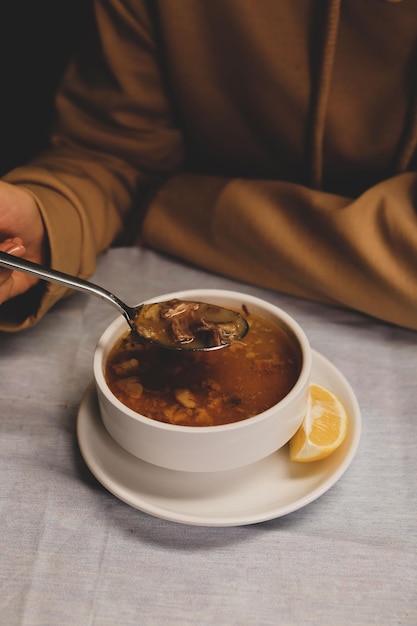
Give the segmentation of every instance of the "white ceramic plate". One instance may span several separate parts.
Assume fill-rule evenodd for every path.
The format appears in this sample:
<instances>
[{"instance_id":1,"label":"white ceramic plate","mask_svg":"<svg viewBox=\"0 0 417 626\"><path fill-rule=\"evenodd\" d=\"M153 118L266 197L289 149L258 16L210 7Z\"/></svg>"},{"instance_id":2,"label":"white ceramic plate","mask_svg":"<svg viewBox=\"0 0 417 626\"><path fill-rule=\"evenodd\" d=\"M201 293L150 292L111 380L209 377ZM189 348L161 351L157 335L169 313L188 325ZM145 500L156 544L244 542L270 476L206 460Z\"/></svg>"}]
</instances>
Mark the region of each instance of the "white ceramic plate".
<instances>
[{"instance_id":1,"label":"white ceramic plate","mask_svg":"<svg viewBox=\"0 0 417 626\"><path fill-rule=\"evenodd\" d=\"M339 371L323 356L313 351L312 382L325 386L336 394L344 404L350 418L347 437L341 447L328 457L320 461L303 464L290 462L287 446L260 461L240 469L213 473L193 473L168 470L147 463L126 452L108 434L100 417L94 385L89 385L78 412L77 433L80 449L87 466L100 483L121 500L135 508L157 517L186 524L205 526L235 526L256 523L279 517L303 507L319 497L338 481L352 461L359 443L361 428L360 410L355 396L348 382Z\"/></svg>"}]
</instances>

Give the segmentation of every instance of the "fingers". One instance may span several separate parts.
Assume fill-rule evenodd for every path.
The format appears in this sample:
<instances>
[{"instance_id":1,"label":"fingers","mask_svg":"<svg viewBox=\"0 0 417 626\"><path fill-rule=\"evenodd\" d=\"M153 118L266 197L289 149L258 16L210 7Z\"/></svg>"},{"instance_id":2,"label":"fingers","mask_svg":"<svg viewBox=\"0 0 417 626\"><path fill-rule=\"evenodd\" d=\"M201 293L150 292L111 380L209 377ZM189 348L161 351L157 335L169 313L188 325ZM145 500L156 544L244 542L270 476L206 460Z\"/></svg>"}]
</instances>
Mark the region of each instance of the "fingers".
<instances>
[{"instance_id":1,"label":"fingers","mask_svg":"<svg viewBox=\"0 0 417 626\"><path fill-rule=\"evenodd\" d=\"M18 236L14 238L10 238L0 243L0 250L19 257L23 256L25 252L25 248L22 241Z\"/></svg>"},{"instance_id":2,"label":"fingers","mask_svg":"<svg viewBox=\"0 0 417 626\"><path fill-rule=\"evenodd\" d=\"M47 237L44 224L37 204L32 194L25 189L18 186L0 181L0 250L18 257L23 257L35 262L41 263L45 262L45 249L47 249ZM7 300L23 294L36 285L39 279L21 271L6 269L0 266L0 304Z\"/></svg>"},{"instance_id":3,"label":"fingers","mask_svg":"<svg viewBox=\"0 0 417 626\"><path fill-rule=\"evenodd\" d=\"M16 272L0 267L0 304L4 302L14 295L15 287L14 277ZM20 257L24 256L26 250L21 239L18 237L7 239L0 243L0 251Z\"/></svg>"}]
</instances>

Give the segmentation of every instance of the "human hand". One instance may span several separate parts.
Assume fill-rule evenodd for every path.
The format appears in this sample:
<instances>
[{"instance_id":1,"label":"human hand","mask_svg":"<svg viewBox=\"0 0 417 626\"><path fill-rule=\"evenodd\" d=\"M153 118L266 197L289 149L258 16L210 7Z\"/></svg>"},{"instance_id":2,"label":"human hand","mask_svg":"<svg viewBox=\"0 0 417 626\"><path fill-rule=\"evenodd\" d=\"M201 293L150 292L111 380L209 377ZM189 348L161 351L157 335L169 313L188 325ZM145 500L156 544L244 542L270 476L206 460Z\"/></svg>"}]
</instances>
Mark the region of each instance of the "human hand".
<instances>
[{"instance_id":1,"label":"human hand","mask_svg":"<svg viewBox=\"0 0 417 626\"><path fill-rule=\"evenodd\" d=\"M0 181L0 250L39 263L46 263L47 236L41 215L35 200L31 194L23 188ZM0 304L18 295L22 294L37 283L38 279L25 273L9 270L0 267Z\"/></svg>"}]
</instances>

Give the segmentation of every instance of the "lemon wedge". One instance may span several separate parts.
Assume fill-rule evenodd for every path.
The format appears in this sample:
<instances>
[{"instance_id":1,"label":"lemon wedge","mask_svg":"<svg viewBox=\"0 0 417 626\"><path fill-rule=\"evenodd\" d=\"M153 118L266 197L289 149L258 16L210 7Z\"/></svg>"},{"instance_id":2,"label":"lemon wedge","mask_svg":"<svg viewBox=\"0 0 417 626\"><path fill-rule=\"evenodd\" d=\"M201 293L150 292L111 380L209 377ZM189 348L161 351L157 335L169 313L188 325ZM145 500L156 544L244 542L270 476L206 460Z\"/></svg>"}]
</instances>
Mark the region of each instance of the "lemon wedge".
<instances>
[{"instance_id":1,"label":"lemon wedge","mask_svg":"<svg viewBox=\"0 0 417 626\"><path fill-rule=\"evenodd\" d=\"M311 384L309 390L309 399L305 417L301 425L289 442L290 460L300 462L309 462L325 458L337 449L345 439L348 425L348 417L342 402L331 392L318 384Z\"/></svg>"}]
</instances>

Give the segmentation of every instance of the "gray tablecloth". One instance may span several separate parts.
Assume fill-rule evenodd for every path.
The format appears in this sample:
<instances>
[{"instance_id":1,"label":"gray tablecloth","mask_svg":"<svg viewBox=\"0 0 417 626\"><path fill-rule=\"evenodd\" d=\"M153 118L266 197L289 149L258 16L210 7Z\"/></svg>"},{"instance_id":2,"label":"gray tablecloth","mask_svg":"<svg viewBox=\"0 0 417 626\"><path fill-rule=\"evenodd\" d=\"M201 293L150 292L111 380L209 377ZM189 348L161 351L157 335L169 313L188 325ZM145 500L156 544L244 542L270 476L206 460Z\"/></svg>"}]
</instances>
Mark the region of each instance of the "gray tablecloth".
<instances>
[{"instance_id":1,"label":"gray tablecloth","mask_svg":"<svg viewBox=\"0 0 417 626\"><path fill-rule=\"evenodd\" d=\"M7 625L143 625L191 624L248 625L361 624L394 625L417 624L417 392L416 388L417 334L354 313L295 299L215 276L141 249L113 249L101 258L94 280L131 303L174 290L201 287L230 288L263 297L284 308L302 324L314 349L329 359L347 377L359 400L363 422L361 442L355 458L341 479L319 499L291 514L257 524L228 527L192 526L163 520L133 508L110 493L91 474L80 453L76 435L77 411L92 376L92 355L97 338L117 313L106 303L79 293L58 304L37 327L21 334L0 334L0 369L1 413L0 460L1 478L0 623Z\"/></svg>"}]
</instances>

